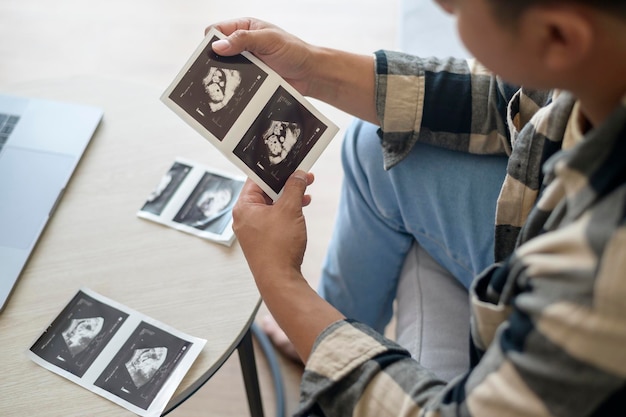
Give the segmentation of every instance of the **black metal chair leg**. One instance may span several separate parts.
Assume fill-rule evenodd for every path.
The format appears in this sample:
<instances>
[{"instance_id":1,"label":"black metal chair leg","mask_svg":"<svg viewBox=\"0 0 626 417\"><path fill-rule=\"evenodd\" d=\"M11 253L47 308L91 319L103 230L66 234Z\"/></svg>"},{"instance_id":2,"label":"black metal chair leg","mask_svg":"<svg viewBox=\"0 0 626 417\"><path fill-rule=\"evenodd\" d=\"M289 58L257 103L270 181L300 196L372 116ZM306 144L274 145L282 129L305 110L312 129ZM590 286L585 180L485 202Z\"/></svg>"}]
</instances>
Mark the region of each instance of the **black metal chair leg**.
<instances>
[{"instance_id":1,"label":"black metal chair leg","mask_svg":"<svg viewBox=\"0 0 626 417\"><path fill-rule=\"evenodd\" d=\"M264 417L256 364L253 347L252 337L252 333L249 328L237 348L246 391L251 415L253 417Z\"/></svg>"}]
</instances>

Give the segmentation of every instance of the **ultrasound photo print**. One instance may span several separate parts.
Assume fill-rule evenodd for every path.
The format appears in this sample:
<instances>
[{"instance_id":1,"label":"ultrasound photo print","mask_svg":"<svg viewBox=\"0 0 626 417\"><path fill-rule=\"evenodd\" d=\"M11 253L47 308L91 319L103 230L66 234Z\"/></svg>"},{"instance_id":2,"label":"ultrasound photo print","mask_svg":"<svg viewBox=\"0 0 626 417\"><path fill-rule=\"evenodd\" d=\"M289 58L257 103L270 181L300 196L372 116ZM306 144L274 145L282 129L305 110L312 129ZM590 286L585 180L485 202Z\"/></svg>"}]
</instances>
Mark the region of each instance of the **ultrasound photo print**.
<instances>
[{"instance_id":1,"label":"ultrasound photo print","mask_svg":"<svg viewBox=\"0 0 626 417\"><path fill-rule=\"evenodd\" d=\"M89 367L112 338L127 318L127 314L100 302L80 291L70 302L30 349L35 354L50 363L81 378Z\"/></svg>"},{"instance_id":2,"label":"ultrasound photo print","mask_svg":"<svg viewBox=\"0 0 626 417\"><path fill-rule=\"evenodd\" d=\"M279 87L273 95L243 138L232 152L258 175L274 192L279 193L289 176L293 173L326 130L327 126L315 116L301 103L282 87Z\"/></svg>"},{"instance_id":3,"label":"ultrasound photo print","mask_svg":"<svg viewBox=\"0 0 626 417\"><path fill-rule=\"evenodd\" d=\"M202 177L187 200L173 219L174 222L180 223L197 229L206 231L217 234L222 234L232 218L231 210L243 186L243 181L236 180L228 178L212 173L206 172Z\"/></svg>"},{"instance_id":4,"label":"ultrasound photo print","mask_svg":"<svg viewBox=\"0 0 626 417\"><path fill-rule=\"evenodd\" d=\"M176 162L175 162L165 175L161 179L158 185L150 194L141 210L158 215L161 213L181 184L191 169L191 166Z\"/></svg>"},{"instance_id":5,"label":"ultrasound photo print","mask_svg":"<svg viewBox=\"0 0 626 417\"><path fill-rule=\"evenodd\" d=\"M95 385L136 406L145 410L149 408L152 402L192 345L192 343L175 336L146 322L141 322L129 338L95 382Z\"/></svg>"},{"instance_id":6,"label":"ultrasound photo print","mask_svg":"<svg viewBox=\"0 0 626 417\"><path fill-rule=\"evenodd\" d=\"M268 75L249 60L241 55L230 57L223 57L216 54L212 51L211 44L220 38L213 37L204 49L198 56L170 94L169 98L219 140L222 141L243 110L258 90Z\"/></svg>"}]
</instances>

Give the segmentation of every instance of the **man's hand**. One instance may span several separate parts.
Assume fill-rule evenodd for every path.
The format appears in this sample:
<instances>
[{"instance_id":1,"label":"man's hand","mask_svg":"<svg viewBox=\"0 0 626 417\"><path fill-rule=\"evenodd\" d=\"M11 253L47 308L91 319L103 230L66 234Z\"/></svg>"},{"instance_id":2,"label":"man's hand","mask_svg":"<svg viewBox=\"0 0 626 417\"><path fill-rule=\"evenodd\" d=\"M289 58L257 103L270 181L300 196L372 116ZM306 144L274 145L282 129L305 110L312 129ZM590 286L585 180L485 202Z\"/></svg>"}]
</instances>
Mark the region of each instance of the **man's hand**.
<instances>
[{"instance_id":1,"label":"man's hand","mask_svg":"<svg viewBox=\"0 0 626 417\"><path fill-rule=\"evenodd\" d=\"M238 54L244 51L249 51L262 60L303 95L309 95L309 81L313 78L312 73L314 66L311 57L313 47L296 37L273 25L256 19L246 18L217 23L206 28L205 33L214 27L228 37L213 43L213 51L220 55L229 56Z\"/></svg>"},{"instance_id":2,"label":"man's hand","mask_svg":"<svg viewBox=\"0 0 626 417\"><path fill-rule=\"evenodd\" d=\"M343 315L317 294L308 284L300 270L306 246L307 234L302 208L310 203L311 197L304 194L306 189L314 180L313 175L297 170L288 180L279 199L273 205L270 198L252 181L247 181L233 210L233 228L245 255L262 297L277 322L292 342L301 359L307 361L315 341L322 330L335 321L343 319Z\"/></svg>"},{"instance_id":3,"label":"man's hand","mask_svg":"<svg viewBox=\"0 0 626 417\"><path fill-rule=\"evenodd\" d=\"M357 117L375 124L379 124L375 103L375 68L373 55L354 54L333 49L315 46L307 43L274 25L252 18L242 18L214 24L208 27L206 31L215 28L228 37L214 42L212 46L215 53L225 56L232 56L248 50L275 71L302 95L316 98Z\"/></svg>"},{"instance_id":4,"label":"man's hand","mask_svg":"<svg viewBox=\"0 0 626 417\"><path fill-rule=\"evenodd\" d=\"M247 181L233 210L233 229L237 237L258 285L275 284L267 281L284 277L286 272L293 271L299 273L306 247L307 237L306 226L302 208L310 203L311 197L304 194L307 186L313 182L314 178L312 174L297 170L288 180L279 199L273 205L270 198L255 184L251 180Z\"/></svg>"}]
</instances>

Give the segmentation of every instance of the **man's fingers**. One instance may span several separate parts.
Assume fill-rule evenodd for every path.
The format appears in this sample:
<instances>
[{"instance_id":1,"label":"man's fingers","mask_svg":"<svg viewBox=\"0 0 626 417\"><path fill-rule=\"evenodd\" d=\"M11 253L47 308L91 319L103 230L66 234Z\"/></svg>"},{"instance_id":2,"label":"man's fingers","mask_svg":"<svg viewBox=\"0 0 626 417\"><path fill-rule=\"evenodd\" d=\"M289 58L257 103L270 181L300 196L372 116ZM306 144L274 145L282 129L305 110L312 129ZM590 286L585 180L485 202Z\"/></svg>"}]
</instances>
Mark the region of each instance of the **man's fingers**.
<instances>
[{"instance_id":1,"label":"man's fingers","mask_svg":"<svg viewBox=\"0 0 626 417\"><path fill-rule=\"evenodd\" d=\"M217 54L225 56L230 56L238 54L250 48L245 44L246 40L240 38L237 40L238 35L245 33L259 27L261 23L249 18L242 18L240 19L230 20L209 26L205 30L205 36L213 27L228 37L227 38L218 40L212 44L212 48Z\"/></svg>"},{"instance_id":2,"label":"man's fingers","mask_svg":"<svg viewBox=\"0 0 626 417\"><path fill-rule=\"evenodd\" d=\"M217 29L220 32L227 36L238 30L250 30L253 24L253 20L249 18L238 18L236 19L228 20L215 24L208 26L205 30L205 35L213 28Z\"/></svg>"},{"instance_id":3,"label":"man's fingers","mask_svg":"<svg viewBox=\"0 0 626 417\"><path fill-rule=\"evenodd\" d=\"M288 180L285 185L281 196L274 204L290 210L299 210L311 203L311 196L304 194L307 186L314 182L314 177L312 173L306 173L303 171L296 171ZM248 178L243 187L237 202L233 210L233 215L238 217L244 206L261 204L269 206L273 204L271 199L258 185Z\"/></svg>"},{"instance_id":4,"label":"man's fingers","mask_svg":"<svg viewBox=\"0 0 626 417\"><path fill-rule=\"evenodd\" d=\"M276 53L284 46L284 40L281 32L270 27L259 27L248 29L238 29L227 36L227 38L216 41L212 44L213 51L218 54L225 56L232 56L247 51L261 57L267 55L271 55Z\"/></svg>"},{"instance_id":5,"label":"man's fingers","mask_svg":"<svg viewBox=\"0 0 626 417\"><path fill-rule=\"evenodd\" d=\"M230 56L238 54L245 51L256 52L256 37L257 33L246 30L239 29L230 34L227 38L218 40L211 45L214 52L223 56Z\"/></svg>"}]
</instances>

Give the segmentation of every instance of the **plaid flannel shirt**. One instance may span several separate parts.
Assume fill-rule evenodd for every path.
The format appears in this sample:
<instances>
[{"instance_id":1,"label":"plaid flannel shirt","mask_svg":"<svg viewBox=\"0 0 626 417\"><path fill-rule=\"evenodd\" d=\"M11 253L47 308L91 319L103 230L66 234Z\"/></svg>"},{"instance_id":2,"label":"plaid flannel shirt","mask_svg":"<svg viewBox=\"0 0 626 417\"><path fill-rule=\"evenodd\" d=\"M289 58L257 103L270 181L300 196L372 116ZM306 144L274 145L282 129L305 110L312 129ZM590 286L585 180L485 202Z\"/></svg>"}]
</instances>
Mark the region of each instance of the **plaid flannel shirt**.
<instances>
[{"instance_id":1,"label":"plaid flannel shirt","mask_svg":"<svg viewBox=\"0 0 626 417\"><path fill-rule=\"evenodd\" d=\"M400 162L416 141L473 153L503 153L509 156L507 174L498 200L495 230L497 263L478 276L471 287L471 370L447 384L419 365L404 349L360 323L345 319L331 325L318 337L302 378L300 408L296 415L423 416L536 416L626 416L626 96L607 121L583 135L576 122L576 101L570 94L529 91L505 84L473 61L422 59L396 52L380 51L376 53L377 104L386 169Z\"/></svg>"}]
</instances>

